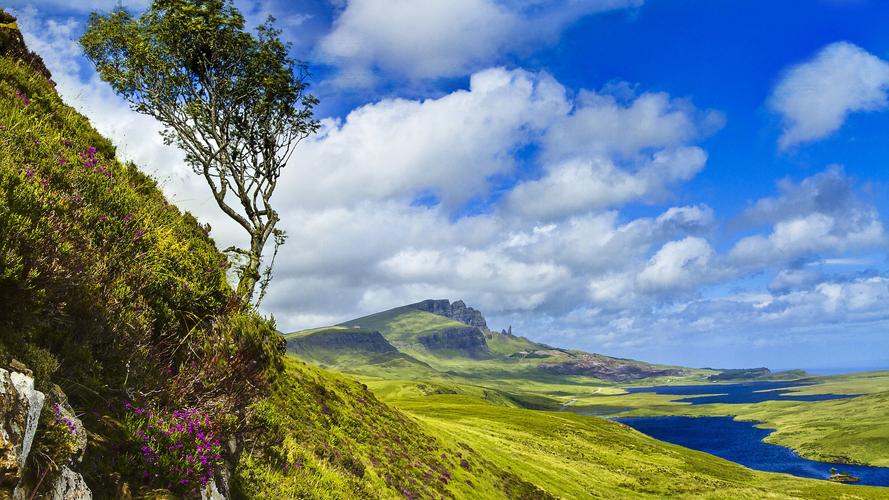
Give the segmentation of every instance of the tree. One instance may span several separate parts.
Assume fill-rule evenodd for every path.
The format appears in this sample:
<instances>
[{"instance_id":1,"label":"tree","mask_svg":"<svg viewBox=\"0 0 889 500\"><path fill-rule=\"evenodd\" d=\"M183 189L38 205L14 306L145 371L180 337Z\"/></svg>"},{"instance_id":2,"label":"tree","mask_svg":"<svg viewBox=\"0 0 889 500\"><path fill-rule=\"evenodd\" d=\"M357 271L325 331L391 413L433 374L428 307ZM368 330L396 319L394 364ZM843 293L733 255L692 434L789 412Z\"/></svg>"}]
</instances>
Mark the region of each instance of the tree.
<instances>
[{"instance_id":1,"label":"tree","mask_svg":"<svg viewBox=\"0 0 889 500\"><path fill-rule=\"evenodd\" d=\"M184 150L187 164L206 181L220 209L249 233L249 249L231 247L225 251L239 262L237 293L247 302L252 300L257 283L261 284L258 302L262 300L278 248L284 241L284 232L276 228L279 218L270 201L282 171L298 143L319 129L312 112L319 101L307 92L308 66L288 56L290 45L282 42L271 17L253 33L246 31L244 18L229 0L156 0L138 19L120 8L107 15L92 13L80 43L100 75L136 111L156 118L164 127L162 135L166 144L175 144ZM261 275L262 251L270 238L274 238L274 254Z\"/></svg>"}]
</instances>

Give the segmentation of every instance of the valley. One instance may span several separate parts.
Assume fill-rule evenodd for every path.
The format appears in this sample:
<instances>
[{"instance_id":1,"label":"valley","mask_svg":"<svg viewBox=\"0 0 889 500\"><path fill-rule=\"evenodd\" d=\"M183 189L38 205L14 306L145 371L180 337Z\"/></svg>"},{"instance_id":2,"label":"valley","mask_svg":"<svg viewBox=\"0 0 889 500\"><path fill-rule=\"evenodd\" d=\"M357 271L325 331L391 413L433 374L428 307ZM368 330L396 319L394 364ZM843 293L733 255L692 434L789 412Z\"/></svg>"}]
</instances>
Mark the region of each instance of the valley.
<instances>
[{"instance_id":1,"label":"valley","mask_svg":"<svg viewBox=\"0 0 889 500\"><path fill-rule=\"evenodd\" d=\"M428 300L331 326L285 335L291 354L312 363L356 376L379 397L436 429L437 435L473 436L480 449L529 454L515 463L539 465L524 473L541 480L547 490L560 481L547 482L545 470L585 470L596 465L573 457L570 464L555 465L534 454L594 446L553 442L554 436L576 435L564 427L611 429L617 421L636 427L633 422L646 422L637 428L658 438L723 457L755 469L820 479L814 483L832 489L829 479L831 467L860 479L863 484L886 486L887 432L882 424L889 416L889 371L827 377L812 376L801 371L773 373L766 369L726 370L658 365L540 344L507 331L490 331L480 313L471 315L481 328L449 318L448 301ZM736 441L725 445L734 455L713 444L713 439L697 441L686 436L719 436L719 428L737 428ZM676 439L657 425L660 418L678 419L687 431ZM769 473L751 472L751 484L767 484ZM864 486L838 485L850 492L866 495ZM581 456L603 458L609 454L600 449ZM680 495L668 480L662 494ZM589 470L580 475L609 483ZM465 313L467 307L459 300L457 309ZM721 425L707 432L710 421ZM604 466L603 470L616 470L614 463ZM436 303L436 313L429 312L431 303ZM559 453L557 463L567 458Z\"/></svg>"}]
</instances>

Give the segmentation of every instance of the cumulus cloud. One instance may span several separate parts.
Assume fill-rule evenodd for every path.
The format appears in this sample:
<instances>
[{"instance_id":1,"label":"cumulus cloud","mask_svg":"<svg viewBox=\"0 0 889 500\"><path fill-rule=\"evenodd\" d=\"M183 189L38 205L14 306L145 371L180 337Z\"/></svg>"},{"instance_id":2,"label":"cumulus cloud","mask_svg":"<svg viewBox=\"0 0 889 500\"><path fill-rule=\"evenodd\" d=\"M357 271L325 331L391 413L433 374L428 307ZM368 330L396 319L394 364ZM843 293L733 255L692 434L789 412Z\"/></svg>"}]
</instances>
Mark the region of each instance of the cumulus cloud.
<instances>
[{"instance_id":1,"label":"cumulus cloud","mask_svg":"<svg viewBox=\"0 0 889 500\"><path fill-rule=\"evenodd\" d=\"M848 42L836 42L825 47L810 60L789 69L776 86L769 100L770 107L781 115L785 123L784 130L779 140L779 146L784 149L800 143L812 141L826 137L840 128L850 113L880 110L887 108L887 90L889 86L889 63Z\"/></svg>"},{"instance_id":2,"label":"cumulus cloud","mask_svg":"<svg viewBox=\"0 0 889 500\"><path fill-rule=\"evenodd\" d=\"M861 201L852 188L852 182L840 168L836 166L796 183L786 179L779 182L780 196L761 199L747 209L740 219L752 223L773 223L770 233L753 235L740 239L731 250L729 257L733 264L739 266L757 266L787 263L803 258L811 259L825 253L834 256L846 253L884 248L887 242L887 236L880 215L874 207Z\"/></svg>"},{"instance_id":3,"label":"cumulus cloud","mask_svg":"<svg viewBox=\"0 0 889 500\"><path fill-rule=\"evenodd\" d=\"M663 196L668 186L679 181L687 181L702 169L706 161L706 153L698 147L687 147L657 152L634 171L619 168L608 157L597 157L570 161L551 167L543 178L522 183L507 196L508 210L526 215L543 218L550 218L623 204L632 200L645 199L651 202Z\"/></svg>"},{"instance_id":4,"label":"cumulus cloud","mask_svg":"<svg viewBox=\"0 0 889 500\"><path fill-rule=\"evenodd\" d=\"M570 106L562 86L546 74L495 68L473 74L468 90L459 90L436 99L419 100L389 99L359 107L348 114L344 120L325 119L321 133L302 144L297 156L297 177L287 180L305 205L344 204L358 200L412 197L425 190L431 191L445 203L452 206L484 192L489 176L510 171L515 163L514 153L516 149L531 142L557 118L566 114Z\"/></svg>"},{"instance_id":5,"label":"cumulus cloud","mask_svg":"<svg viewBox=\"0 0 889 500\"><path fill-rule=\"evenodd\" d=\"M639 274L637 278L642 289L649 290L679 290L693 288L698 281L697 275L709 272L711 262L715 252L706 240L696 237L688 237L681 240L668 242L653 256Z\"/></svg>"},{"instance_id":6,"label":"cumulus cloud","mask_svg":"<svg viewBox=\"0 0 889 500\"><path fill-rule=\"evenodd\" d=\"M349 0L335 21L332 30L320 43L319 52L324 59L341 67L345 75L342 81L353 84L367 83L373 80L375 71L416 79L461 76L487 66L501 62L503 54L552 41L570 22L595 12L641 5L642 0L596 0L581 2L571 2L511 0L506 1L484 0Z\"/></svg>"}]
</instances>

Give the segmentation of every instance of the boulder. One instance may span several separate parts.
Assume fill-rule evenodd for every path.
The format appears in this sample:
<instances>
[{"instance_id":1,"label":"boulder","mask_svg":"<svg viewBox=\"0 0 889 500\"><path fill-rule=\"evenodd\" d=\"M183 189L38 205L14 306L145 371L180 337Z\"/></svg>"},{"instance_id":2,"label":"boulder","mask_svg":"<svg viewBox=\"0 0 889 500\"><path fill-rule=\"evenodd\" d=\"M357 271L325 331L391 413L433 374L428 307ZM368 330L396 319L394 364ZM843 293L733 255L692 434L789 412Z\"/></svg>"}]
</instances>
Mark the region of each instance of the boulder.
<instances>
[{"instance_id":1,"label":"boulder","mask_svg":"<svg viewBox=\"0 0 889 500\"><path fill-rule=\"evenodd\" d=\"M61 470L59 475L53 483L48 495L51 500L85 500L92 499L92 495L82 476L65 465Z\"/></svg>"}]
</instances>

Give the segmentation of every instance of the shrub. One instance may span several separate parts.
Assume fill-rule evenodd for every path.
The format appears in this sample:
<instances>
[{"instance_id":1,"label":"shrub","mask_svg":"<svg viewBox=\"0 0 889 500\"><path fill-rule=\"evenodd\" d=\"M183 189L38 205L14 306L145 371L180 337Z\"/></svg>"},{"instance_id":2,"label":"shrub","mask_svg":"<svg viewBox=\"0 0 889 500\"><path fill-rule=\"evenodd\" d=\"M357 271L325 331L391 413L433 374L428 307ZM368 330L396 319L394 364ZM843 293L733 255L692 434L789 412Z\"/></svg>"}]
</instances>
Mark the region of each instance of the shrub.
<instances>
[{"instance_id":1,"label":"shrub","mask_svg":"<svg viewBox=\"0 0 889 500\"><path fill-rule=\"evenodd\" d=\"M176 410L170 413L136 407L128 402L124 404L127 410L126 427L136 442L140 443L140 450L143 467L143 477L147 480L161 484L180 494L198 495L201 488L211 480L222 465L222 447L219 440L218 427L205 411L194 409Z\"/></svg>"}]
</instances>

